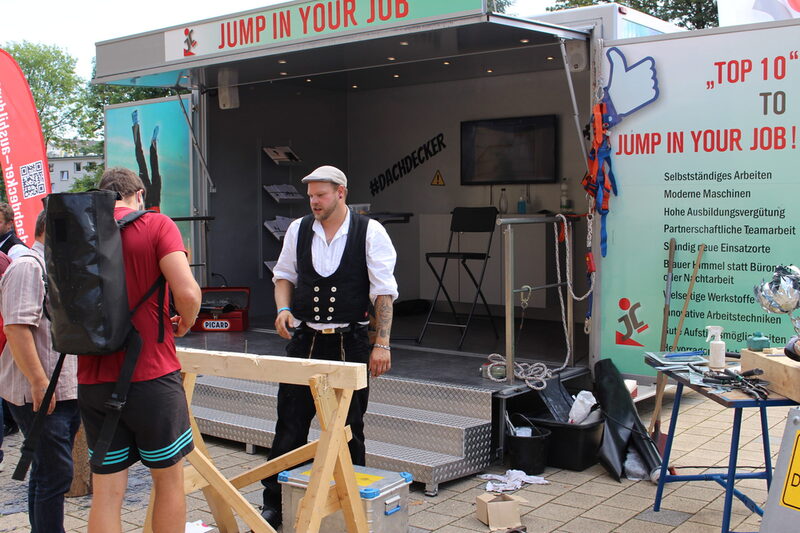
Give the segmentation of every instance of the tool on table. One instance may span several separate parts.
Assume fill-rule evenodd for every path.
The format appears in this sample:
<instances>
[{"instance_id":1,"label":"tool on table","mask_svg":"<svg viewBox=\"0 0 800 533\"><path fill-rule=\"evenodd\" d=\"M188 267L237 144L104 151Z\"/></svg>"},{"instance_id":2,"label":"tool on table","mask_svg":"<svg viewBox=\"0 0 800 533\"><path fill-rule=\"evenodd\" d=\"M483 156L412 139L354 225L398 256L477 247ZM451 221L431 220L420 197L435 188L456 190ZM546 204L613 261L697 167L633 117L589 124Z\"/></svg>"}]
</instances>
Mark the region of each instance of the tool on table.
<instances>
[{"instance_id":1,"label":"tool on table","mask_svg":"<svg viewBox=\"0 0 800 533\"><path fill-rule=\"evenodd\" d=\"M700 385L707 386L713 390L720 390L724 392L729 392L730 390L737 389L757 400L766 400L769 396L769 392L766 388L767 382L756 377L765 373L762 369L757 368L740 373L725 367L724 371L705 370L689 363L689 369L701 377Z\"/></svg>"}]
</instances>

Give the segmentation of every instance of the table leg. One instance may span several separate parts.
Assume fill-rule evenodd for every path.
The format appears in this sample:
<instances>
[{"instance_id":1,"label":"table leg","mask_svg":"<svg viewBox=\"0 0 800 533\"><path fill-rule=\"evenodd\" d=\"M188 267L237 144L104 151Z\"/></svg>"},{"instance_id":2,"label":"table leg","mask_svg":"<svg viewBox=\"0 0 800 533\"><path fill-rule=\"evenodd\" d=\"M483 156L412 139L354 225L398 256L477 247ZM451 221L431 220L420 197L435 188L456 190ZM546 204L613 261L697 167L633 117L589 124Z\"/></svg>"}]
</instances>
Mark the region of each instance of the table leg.
<instances>
[{"instance_id":1,"label":"table leg","mask_svg":"<svg viewBox=\"0 0 800 533\"><path fill-rule=\"evenodd\" d=\"M665 446L654 505L653 510L657 513L660 509L660 505L667 476L671 448L675 434L681 399L683 388L683 384L678 382L674 399L669 429Z\"/></svg>"},{"instance_id":2,"label":"table leg","mask_svg":"<svg viewBox=\"0 0 800 533\"><path fill-rule=\"evenodd\" d=\"M769 431L767 413L765 405L760 405L761 425L765 466L765 472L766 476L767 488L769 490L772 480L772 471L771 454L769 438Z\"/></svg>"},{"instance_id":3,"label":"table leg","mask_svg":"<svg viewBox=\"0 0 800 533\"><path fill-rule=\"evenodd\" d=\"M731 443L728 468L726 482L726 488L722 521L722 533L729 533L730 529L730 522L735 479L739 445L742 414L742 408L734 408L734 421L732 431Z\"/></svg>"}]
</instances>

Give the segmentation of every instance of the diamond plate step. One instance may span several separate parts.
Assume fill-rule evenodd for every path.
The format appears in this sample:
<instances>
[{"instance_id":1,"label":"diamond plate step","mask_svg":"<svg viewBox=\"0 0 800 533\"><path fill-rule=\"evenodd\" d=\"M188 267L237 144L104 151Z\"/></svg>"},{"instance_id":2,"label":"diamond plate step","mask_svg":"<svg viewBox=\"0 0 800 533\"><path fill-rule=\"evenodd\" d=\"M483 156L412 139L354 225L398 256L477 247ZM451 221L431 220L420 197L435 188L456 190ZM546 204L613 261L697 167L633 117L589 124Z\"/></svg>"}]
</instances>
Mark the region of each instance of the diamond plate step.
<instances>
[{"instance_id":1,"label":"diamond plate step","mask_svg":"<svg viewBox=\"0 0 800 533\"><path fill-rule=\"evenodd\" d=\"M476 432L471 438L473 446L467 446L469 454L465 456L439 453L421 449L378 441L368 438L366 442L366 458L367 466L393 471L406 471L412 473L415 480L434 486L445 481L462 477L482 470L489 466L491 460L489 446L475 446L476 443L490 441L490 424ZM274 437L275 421L235 414L197 406L192 408L200 430L203 434L270 448ZM313 440L319 437L319 430L311 429L308 439Z\"/></svg>"},{"instance_id":2,"label":"diamond plate step","mask_svg":"<svg viewBox=\"0 0 800 533\"><path fill-rule=\"evenodd\" d=\"M438 412L461 416L479 418L490 422L492 418L491 405L491 392L466 386L457 386L384 376L379 379L370 379L370 400L391 405L411 407L425 409L434 409Z\"/></svg>"},{"instance_id":3,"label":"diamond plate step","mask_svg":"<svg viewBox=\"0 0 800 533\"><path fill-rule=\"evenodd\" d=\"M370 382L370 405L365 416L365 428L368 466L390 470L411 472L417 480L427 484L426 489L435 493L438 483L472 474L485 468L491 463L491 393L471 388L384 377ZM278 384L209 376L198 376L191 408L202 433L247 444L270 447L274 438ZM318 423L314 420L309 436L312 440L319 437Z\"/></svg>"}]
</instances>

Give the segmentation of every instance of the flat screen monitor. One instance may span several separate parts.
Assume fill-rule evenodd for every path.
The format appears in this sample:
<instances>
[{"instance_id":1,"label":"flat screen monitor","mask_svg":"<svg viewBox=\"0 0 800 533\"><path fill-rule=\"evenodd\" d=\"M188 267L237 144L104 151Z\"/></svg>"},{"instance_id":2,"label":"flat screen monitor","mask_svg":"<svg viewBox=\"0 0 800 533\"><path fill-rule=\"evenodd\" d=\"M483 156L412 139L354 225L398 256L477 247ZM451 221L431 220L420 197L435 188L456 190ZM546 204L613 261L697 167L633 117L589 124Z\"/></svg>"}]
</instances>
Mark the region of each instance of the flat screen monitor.
<instances>
[{"instance_id":1,"label":"flat screen monitor","mask_svg":"<svg viewBox=\"0 0 800 533\"><path fill-rule=\"evenodd\" d=\"M535 116L469 121L461 122L461 185L553 183L558 181L558 115Z\"/></svg>"}]
</instances>

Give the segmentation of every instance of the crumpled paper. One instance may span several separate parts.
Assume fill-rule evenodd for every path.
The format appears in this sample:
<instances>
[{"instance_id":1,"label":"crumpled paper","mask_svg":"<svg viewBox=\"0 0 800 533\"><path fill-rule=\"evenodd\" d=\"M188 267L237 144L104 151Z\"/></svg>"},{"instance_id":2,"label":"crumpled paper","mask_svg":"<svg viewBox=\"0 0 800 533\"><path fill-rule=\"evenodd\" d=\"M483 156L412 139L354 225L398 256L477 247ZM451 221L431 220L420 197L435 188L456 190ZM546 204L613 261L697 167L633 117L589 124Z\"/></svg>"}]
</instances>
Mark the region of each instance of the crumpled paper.
<instances>
[{"instance_id":1,"label":"crumpled paper","mask_svg":"<svg viewBox=\"0 0 800 533\"><path fill-rule=\"evenodd\" d=\"M509 469L504 475L488 474L484 474L477 476L481 479L488 480L485 490L489 492L506 492L519 490L525 484L550 484L547 480L539 476L529 476L524 471Z\"/></svg>"}]
</instances>

